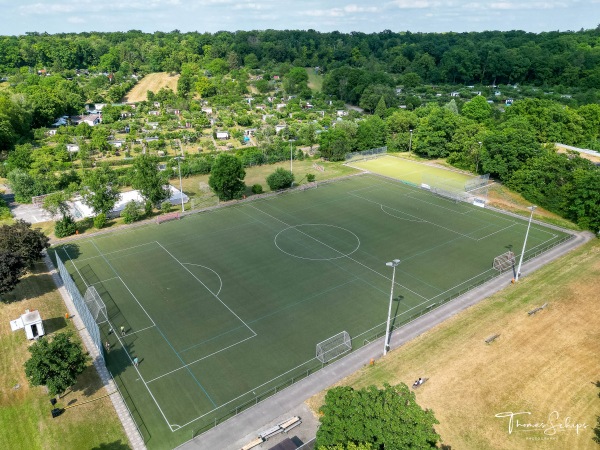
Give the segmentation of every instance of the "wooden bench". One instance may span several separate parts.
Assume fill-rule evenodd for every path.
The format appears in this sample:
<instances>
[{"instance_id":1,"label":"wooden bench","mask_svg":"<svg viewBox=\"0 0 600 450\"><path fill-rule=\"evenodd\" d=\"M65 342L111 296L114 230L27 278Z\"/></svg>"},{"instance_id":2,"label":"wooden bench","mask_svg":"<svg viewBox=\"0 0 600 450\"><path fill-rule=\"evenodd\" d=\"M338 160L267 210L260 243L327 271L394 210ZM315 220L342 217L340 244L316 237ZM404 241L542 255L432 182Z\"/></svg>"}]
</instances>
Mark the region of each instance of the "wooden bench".
<instances>
[{"instance_id":1,"label":"wooden bench","mask_svg":"<svg viewBox=\"0 0 600 450\"><path fill-rule=\"evenodd\" d=\"M262 438L258 437L257 438L245 445L240 449L243 450L249 450L259 445L264 441Z\"/></svg>"},{"instance_id":2,"label":"wooden bench","mask_svg":"<svg viewBox=\"0 0 600 450\"><path fill-rule=\"evenodd\" d=\"M489 344L495 341L500 335L501 334L495 334L485 339L485 343L488 344Z\"/></svg>"},{"instance_id":3,"label":"wooden bench","mask_svg":"<svg viewBox=\"0 0 600 450\"><path fill-rule=\"evenodd\" d=\"M278 425L276 425L264 431L259 434L259 438L261 438L264 440L268 440L268 439L276 434L280 433L284 430Z\"/></svg>"},{"instance_id":4,"label":"wooden bench","mask_svg":"<svg viewBox=\"0 0 600 450\"><path fill-rule=\"evenodd\" d=\"M180 212L172 212L166 214L160 215L156 217L156 223L159 224L163 222L169 221L172 220L179 220L180 218Z\"/></svg>"},{"instance_id":5,"label":"wooden bench","mask_svg":"<svg viewBox=\"0 0 600 450\"><path fill-rule=\"evenodd\" d=\"M278 425L283 431L287 433L290 430L298 426L302 423L301 418L297 416L295 416L283 422Z\"/></svg>"},{"instance_id":6,"label":"wooden bench","mask_svg":"<svg viewBox=\"0 0 600 450\"><path fill-rule=\"evenodd\" d=\"M545 304L530 311L528 313L529 316L533 315L541 310L545 309L548 305L548 303L545 303Z\"/></svg>"}]
</instances>

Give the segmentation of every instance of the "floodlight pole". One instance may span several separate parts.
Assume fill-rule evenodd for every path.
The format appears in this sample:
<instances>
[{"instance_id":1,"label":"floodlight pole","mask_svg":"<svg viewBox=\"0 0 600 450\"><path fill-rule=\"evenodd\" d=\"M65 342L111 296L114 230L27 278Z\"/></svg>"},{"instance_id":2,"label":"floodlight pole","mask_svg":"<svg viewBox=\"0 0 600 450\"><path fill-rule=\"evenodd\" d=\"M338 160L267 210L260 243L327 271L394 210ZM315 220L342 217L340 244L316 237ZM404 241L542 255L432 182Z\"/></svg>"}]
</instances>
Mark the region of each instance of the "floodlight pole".
<instances>
[{"instance_id":1,"label":"floodlight pole","mask_svg":"<svg viewBox=\"0 0 600 450\"><path fill-rule=\"evenodd\" d=\"M478 142L479 146L479 150L477 155L476 166L476 174L478 174L478 168L481 155L482 143L481 141Z\"/></svg>"},{"instance_id":2,"label":"floodlight pole","mask_svg":"<svg viewBox=\"0 0 600 450\"><path fill-rule=\"evenodd\" d=\"M515 278L515 282L519 280L521 267L526 247L527 240L532 218L534 211L537 207L536 205L533 205L527 209L531 210L530 218L529 219L527 228L524 242L522 251L521 253L519 262Z\"/></svg>"},{"instance_id":3,"label":"floodlight pole","mask_svg":"<svg viewBox=\"0 0 600 450\"><path fill-rule=\"evenodd\" d=\"M290 172L293 173L293 155L292 144L293 140L291 139L289 140L290 144Z\"/></svg>"},{"instance_id":4,"label":"floodlight pole","mask_svg":"<svg viewBox=\"0 0 600 450\"><path fill-rule=\"evenodd\" d=\"M181 157L176 157L176 158L178 162L179 177L180 185L180 192L181 204L182 212L184 212L185 211L184 206L183 192L182 185L181 168L180 165L180 161Z\"/></svg>"},{"instance_id":5,"label":"floodlight pole","mask_svg":"<svg viewBox=\"0 0 600 450\"><path fill-rule=\"evenodd\" d=\"M412 143L412 139L413 129L409 129L410 134L409 139L409 156L411 155Z\"/></svg>"},{"instance_id":6,"label":"floodlight pole","mask_svg":"<svg viewBox=\"0 0 600 450\"><path fill-rule=\"evenodd\" d=\"M386 330L384 345L383 354L385 356L387 353L389 345L389 341L391 313L392 308L393 296L395 277L395 270L398 265L402 262L398 259L394 259L393 261L385 263L387 266L392 267L393 271L392 281L391 288L389 305Z\"/></svg>"}]
</instances>

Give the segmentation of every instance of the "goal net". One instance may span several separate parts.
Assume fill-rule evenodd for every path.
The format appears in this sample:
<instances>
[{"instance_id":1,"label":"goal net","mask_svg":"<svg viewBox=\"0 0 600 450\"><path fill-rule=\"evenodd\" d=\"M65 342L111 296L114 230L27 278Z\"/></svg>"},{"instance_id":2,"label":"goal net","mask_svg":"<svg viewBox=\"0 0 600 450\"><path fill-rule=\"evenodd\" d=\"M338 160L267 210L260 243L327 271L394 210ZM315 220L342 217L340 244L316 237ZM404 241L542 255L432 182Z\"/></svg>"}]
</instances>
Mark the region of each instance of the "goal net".
<instances>
[{"instance_id":1,"label":"goal net","mask_svg":"<svg viewBox=\"0 0 600 450\"><path fill-rule=\"evenodd\" d=\"M89 286L84 296L84 302L90 312L96 323L100 324L108 321L107 313L105 304L94 286Z\"/></svg>"},{"instance_id":2,"label":"goal net","mask_svg":"<svg viewBox=\"0 0 600 450\"><path fill-rule=\"evenodd\" d=\"M501 272L509 269L513 267L515 263L515 254L511 251L502 254L494 258L493 268Z\"/></svg>"},{"instance_id":3,"label":"goal net","mask_svg":"<svg viewBox=\"0 0 600 450\"><path fill-rule=\"evenodd\" d=\"M323 363L326 363L352 350L352 344L349 332L343 331L317 344L316 349L316 358Z\"/></svg>"}]
</instances>

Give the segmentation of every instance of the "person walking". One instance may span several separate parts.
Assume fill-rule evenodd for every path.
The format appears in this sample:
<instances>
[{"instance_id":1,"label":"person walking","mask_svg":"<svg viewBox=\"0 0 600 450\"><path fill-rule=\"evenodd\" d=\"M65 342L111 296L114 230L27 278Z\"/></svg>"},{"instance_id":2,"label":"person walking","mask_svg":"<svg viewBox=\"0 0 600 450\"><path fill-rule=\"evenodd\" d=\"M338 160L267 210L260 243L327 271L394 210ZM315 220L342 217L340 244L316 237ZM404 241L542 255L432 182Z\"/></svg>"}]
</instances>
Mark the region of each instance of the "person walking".
<instances>
[{"instance_id":1,"label":"person walking","mask_svg":"<svg viewBox=\"0 0 600 450\"><path fill-rule=\"evenodd\" d=\"M125 327L123 326L120 327L121 334L124 338L125 334Z\"/></svg>"},{"instance_id":2,"label":"person walking","mask_svg":"<svg viewBox=\"0 0 600 450\"><path fill-rule=\"evenodd\" d=\"M107 340L105 344L106 350L108 353L110 349L110 344Z\"/></svg>"},{"instance_id":3,"label":"person walking","mask_svg":"<svg viewBox=\"0 0 600 450\"><path fill-rule=\"evenodd\" d=\"M138 367L139 362L138 357L134 357L133 362L134 366L137 367Z\"/></svg>"}]
</instances>

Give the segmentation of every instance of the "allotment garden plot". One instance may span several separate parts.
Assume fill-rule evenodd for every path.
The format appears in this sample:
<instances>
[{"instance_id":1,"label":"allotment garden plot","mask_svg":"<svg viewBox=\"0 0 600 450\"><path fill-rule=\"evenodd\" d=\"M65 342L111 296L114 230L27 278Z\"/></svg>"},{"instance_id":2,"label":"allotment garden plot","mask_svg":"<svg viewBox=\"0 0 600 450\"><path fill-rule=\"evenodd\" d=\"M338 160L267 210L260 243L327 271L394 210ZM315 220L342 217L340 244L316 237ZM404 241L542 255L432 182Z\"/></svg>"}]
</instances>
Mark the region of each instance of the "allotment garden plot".
<instances>
[{"instance_id":1,"label":"allotment garden plot","mask_svg":"<svg viewBox=\"0 0 600 450\"><path fill-rule=\"evenodd\" d=\"M512 249L518 258L528 222L463 203L456 203L419 189L373 175L362 175L310 189L242 203L166 223L99 236L54 248L82 292L94 285L106 306L106 320L99 318L102 337L111 345L106 357L108 368L119 381L149 446L174 445L189 439L195 430L203 430L323 367L315 354L318 343L344 331L350 335L353 350L384 335L392 273L385 263L399 257L394 294L393 319L394 328L499 273L492 266L494 258ZM527 256L535 255L567 238L567 234L534 224L529 234ZM138 358L139 367L132 367L133 358Z\"/></svg>"}]
</instances>

